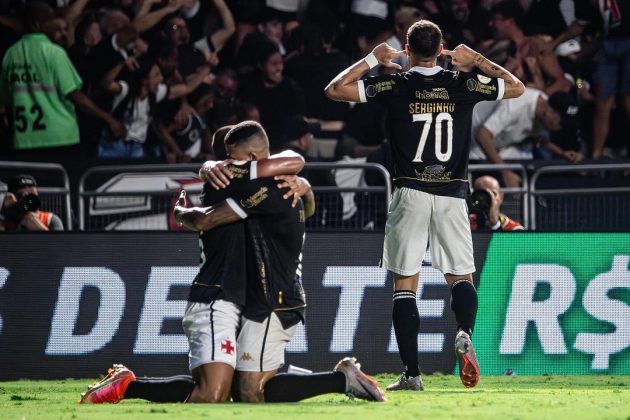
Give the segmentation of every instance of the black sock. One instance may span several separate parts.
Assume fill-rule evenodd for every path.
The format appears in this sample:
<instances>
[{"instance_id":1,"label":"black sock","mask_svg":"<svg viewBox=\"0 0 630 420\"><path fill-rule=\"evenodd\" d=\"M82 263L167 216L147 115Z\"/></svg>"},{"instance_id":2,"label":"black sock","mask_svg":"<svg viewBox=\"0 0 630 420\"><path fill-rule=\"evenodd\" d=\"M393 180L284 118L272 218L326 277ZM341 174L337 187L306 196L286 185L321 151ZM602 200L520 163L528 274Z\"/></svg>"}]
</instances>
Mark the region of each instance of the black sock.
<instances>
[{"instance_id":1,"label":"black sock","mask_svg":"<svg viewBox=\"0 0 630 420\"><path fill-rule=\"evenodd\" d=\"M264 391L265 402L271 403L290 402L295 402L303 400L307 398L330 393L345 393L346 387L346 380L345 375L341 372L325 372L302 375L298 374L278 374L273 377L265 384Z\"/></svg>"},{"instance_id":2,"label":"black sock","mask_svg":"<svg viewBox=\"0 0 630 420\"><path fill-rule=\"evenodd\" d=\"M187 375L179 375L177 376L162 378L138 378L129 384L125 392L124 398L138 398L154 402L162 403L169 402L186 402L193 390L195 383L191 376Z\"/></svg>"},{"instance_id":3,"label":"black sock","mask_svg":"<svg viewBox=\"0 0 630 420\"><path fill-rule=\"evenodd\" d=\"M419 375L418 352L417 338L420 324L415 292L408 290L400 290L394 292L393 297L394 302L393 307L393 323L401 360L405 366L407 377L414 377Z\"/></svg>"},{"instance_id":4,"label":"black sock","mask_svg":"<svg viewBox=\"0 0 630 420\"><path fill-rule=\"evenodd\" d=\"M458 328L471 335L474 327L478 305L478 298L476 290L472 282L465 280L457 280L451 288L451 307L455 314Z\"/></svg>"}]
</instances>

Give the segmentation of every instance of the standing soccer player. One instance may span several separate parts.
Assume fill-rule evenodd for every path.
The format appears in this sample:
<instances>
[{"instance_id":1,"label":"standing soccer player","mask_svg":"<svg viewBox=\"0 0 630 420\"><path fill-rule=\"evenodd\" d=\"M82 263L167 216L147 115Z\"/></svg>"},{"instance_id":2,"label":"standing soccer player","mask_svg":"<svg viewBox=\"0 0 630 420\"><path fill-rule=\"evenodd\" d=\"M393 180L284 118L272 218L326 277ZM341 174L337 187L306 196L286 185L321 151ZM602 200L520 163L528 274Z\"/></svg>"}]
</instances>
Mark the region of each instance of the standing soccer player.
<instances>
[{"instance_id":1,"label":"standing soccer player","mask_svg":"<svg viewBox=\"0 0 630 420\"><path fill-rule=\"evenodd\" d=\"M460 377L465 387L473 387L479 382L479 367L471 340L477 309L477 293L472 281L474 266L472 240L465 199L468 193L467 169L473 106L480 101L519 97L524 91L524 85L511 73L463 44L451 51L443 50L441 29L428 20L419 20L408 29L405 51L397 51L386 44L380 44L370 54L335 77L326 88L326 93L331 99L352 102L376 101L387 107L391 136L390 141L394 163L392 177L395 186L385 230L383 265L394 274L393 323L400 354L405 370L398 381L388 386L388 390L423 390L418 361L418 345L419 315L416 303L416 293L421 265L427 242L431 244L433 266L442 272L451 289L451 307L455 314L458 330L455 340L455 350L459 361ZM377 65L400 69L391 59L404 54L408 55L411 69L406 72L359 79ZM447 54L458 68L475 68L470 72L445 70L437 65L437 57Z\"/></svg>"}]
</instances>

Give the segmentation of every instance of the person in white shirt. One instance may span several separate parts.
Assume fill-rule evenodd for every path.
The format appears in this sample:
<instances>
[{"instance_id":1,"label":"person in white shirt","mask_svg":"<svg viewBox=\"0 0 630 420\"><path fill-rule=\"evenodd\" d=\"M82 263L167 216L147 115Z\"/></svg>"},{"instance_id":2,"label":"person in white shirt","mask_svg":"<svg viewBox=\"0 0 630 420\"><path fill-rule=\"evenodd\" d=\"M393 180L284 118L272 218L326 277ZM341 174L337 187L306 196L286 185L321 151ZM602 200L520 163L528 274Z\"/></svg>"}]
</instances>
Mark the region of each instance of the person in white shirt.
<instances>
[{"instance_id":1,"label":"person in white shirt","mask_svg":"<svg viewBox=\"0 0 630 420\"><path fill-rule=\"evenodd\" d=\"M532 144L525 140L534 138L540 141L540 146L555 154L563 157L570 161L575 162L581 159L581 155L575 151L562 149L545 137L545 131L558 131L562 129L562 117L548 102L548 95L534 88L526 88L524 94L510 101L490 102L483 102L476 105L473 114L472 135L476 142L471 149L469 157L474 160L487 160L492 163L501 164L507 159L523 160L532 159ZM506 170L501 172L506 187L519 187L521 179L515 172Z\"/></svg>"}]
</instances>

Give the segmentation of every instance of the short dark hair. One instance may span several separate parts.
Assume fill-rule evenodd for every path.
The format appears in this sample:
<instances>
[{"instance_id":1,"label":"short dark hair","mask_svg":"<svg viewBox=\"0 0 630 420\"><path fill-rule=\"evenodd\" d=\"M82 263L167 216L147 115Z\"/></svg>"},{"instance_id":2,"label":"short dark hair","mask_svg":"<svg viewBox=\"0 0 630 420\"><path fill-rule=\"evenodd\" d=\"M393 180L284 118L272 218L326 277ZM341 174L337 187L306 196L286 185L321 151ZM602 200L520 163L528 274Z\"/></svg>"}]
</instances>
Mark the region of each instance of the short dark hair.
<instances>
[{"instance_id":1,"label":"short dark hair","mask_svg":"<svg viewBox=\"0 0 630 420\"><path fill-rule=\"evenodd\" d=\"M24 188L35 187L37 186L36 180L32 175L28 174L19 174L14 177L7 182L7 191L16 194L20 190Z\"/></svg>"},{"instance_id":2,"label":"short dark hair","mask_svg":"<svg viewBox=\"0 0 630 420\"><path fill-rule=\"evenodd\" d=\"M227 159L227 154L225 146L225 140L227 133L235 126L231 125L227 125L219 128L213 135L212 140L212 150L214 154L217 159L223 160Z\"/></svg>"},{"instance_id":3,"label":"short dark hair","mask_svg":"<svg viewBox=\"0 0 630 420\"><path fill-rule=\"evenodd\" d=\"M433 22L426 20L420 20L412 24L407 33L407 42L412 53L421 58L429 58L437 56L439 49L442 44L442 33L439 27Z\"/></svg>"},{"instance_id":4,"label":"short dark hair","mask_svg":"<svg viewBox=\"0 0 630 420\"><path fill-rule=\"evenodd\" d=\"M28 32L34 32L40 30L42 25L54 18L54 10L50 5L42 1L33 1L26 6L24 10L24 23Z\"/></svg>"},{"instance_id":5,"label":"short dark hair","mask_svg":"<svg viewBox=\"0 0 630 420\"><path fill-rule=\"evenodd\" d=\"M240 145L245 143L254 138L263 137L261 138L267 139L267 135L263 127L257 121L248 120L239 123L233 126L225 136L225 145Z\"/></svg>"}]
</instances>

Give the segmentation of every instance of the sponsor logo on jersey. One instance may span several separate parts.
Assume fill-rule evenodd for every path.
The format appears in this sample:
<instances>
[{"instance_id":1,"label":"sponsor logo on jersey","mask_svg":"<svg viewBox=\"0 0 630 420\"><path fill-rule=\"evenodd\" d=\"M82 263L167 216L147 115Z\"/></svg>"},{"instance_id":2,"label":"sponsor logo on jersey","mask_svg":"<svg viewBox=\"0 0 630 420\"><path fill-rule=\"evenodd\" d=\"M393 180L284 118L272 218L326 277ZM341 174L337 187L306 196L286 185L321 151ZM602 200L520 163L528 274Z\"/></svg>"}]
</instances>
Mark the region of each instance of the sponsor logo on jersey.
<instances>
[{"instance_id":1,"label":"sponsor logo on jersey","mask_svg":"<svg viewBox=\"0 0 630 420\"><path fill-rule=\"evenodd\" d=\"M417 176L419 180L431 182L432 181L447 181L451 180L452 172L453 171L445 172L445 166L436 164L427 166L421 173L417 170L415 171Z\"/></svg>"},{"instance_id":2,"label":"sponsor logo on jersey","mask_svg":"<svg viewBox=\"0 0 630 420\"><path fill-rule=\"evenodd\" d=\"M255 207L263 201L268 198L268 193L267 195L268 187L261 187L257 192L245 199L241 200L241 204L243 207L250 208Z\"/></svg>"},{"instance_id":3,"label":"sponsor logo on jersey","mask_svg":"<svg viewBox=\"0 0 630 420\"><path fill-rule=\"evenodd\" d=\"M474 79L468 79L466 83L468 90L472 92L472 91L476 91L481 93L487 95L491 94L494 91L496 91L496 87L493 85L480 84Z\"/></svg>"},{"instance_id":4,"label":"sponsor logo on jersey","mask_svg":"<svg viewBox=\"0 0 630 420\"><path fill-rule=\"evenodd\" d=\"M254 359L251 355L250 353L246 352L245 353L244 352L240 358L240 360L245 361L254 361Z\"/></svg>"},{"instance_id":5,"label":"sponsor logo on jersey","mask_svg":"<svg viewBox=\"0 0 630 420\"><path fill-rule=\"evenodd\" d=\"M443 88L435 88L430 92L425 90L421 91L416 91L414 96L418 99L430 100L437 99L449 100L449 94L447 90Z\"/></svg>"},{"instance_id":6,"label":"sponsor logo on jersey","mask_svg":"<svg viewBox=\"0 0 630 420\"><path fill-rule=\"evenodd\" d=\"M249 173L249 169L247 168L241 167L234 165L230 164L232 165L229 165L229 169L232 173L235 178L239 178L240 179L242 178Z\"/></svg>"},{"instance_id":7,"label":"sponsor logo on jersey","mask_svg":"<svg viewBox=\"0 0 630 420\"><path fill-rule=\"evenodd\" d=\"M380 82L376 82L378 83L372 85L368 85L366 88L366 95L369 97L373 97L377 94L381 92L392 90L394 85L395 85L395 81L382 81Z\"/></svg>"}]
</instances>

